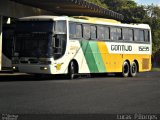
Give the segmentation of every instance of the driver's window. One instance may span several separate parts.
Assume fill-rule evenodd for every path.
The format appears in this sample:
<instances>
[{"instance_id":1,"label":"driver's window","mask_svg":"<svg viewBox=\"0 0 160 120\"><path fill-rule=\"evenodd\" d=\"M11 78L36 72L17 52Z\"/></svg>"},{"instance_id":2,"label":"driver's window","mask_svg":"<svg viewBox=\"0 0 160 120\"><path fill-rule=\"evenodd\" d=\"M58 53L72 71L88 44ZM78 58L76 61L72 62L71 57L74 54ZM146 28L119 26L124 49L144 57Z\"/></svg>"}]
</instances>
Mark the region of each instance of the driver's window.
<instances>
[{"instance_id":1,"label":"driver's window","mask_svg":"<svg viewBox=\"0 0 160 120\"><path fill-rule=\"evenodd\" d=\"M63 56L65 52L66 48L67 37L66 33L67 33L66 21L62 20L58 21L56 21L55 29L55 33L53 37L53 48L54 58L57 59Z\"/></svg>"},{"instance_id":2,"label":"driver's window","mask_svg":"<svg viewBox=\"0 0 160 120\"><path fill-rule=\"evenodd\" d=\"M67 29L66 28L66 21L62 20L60 21L56 21L56 32L61 33L66 33Z\"/></svg>"}]
</instances>

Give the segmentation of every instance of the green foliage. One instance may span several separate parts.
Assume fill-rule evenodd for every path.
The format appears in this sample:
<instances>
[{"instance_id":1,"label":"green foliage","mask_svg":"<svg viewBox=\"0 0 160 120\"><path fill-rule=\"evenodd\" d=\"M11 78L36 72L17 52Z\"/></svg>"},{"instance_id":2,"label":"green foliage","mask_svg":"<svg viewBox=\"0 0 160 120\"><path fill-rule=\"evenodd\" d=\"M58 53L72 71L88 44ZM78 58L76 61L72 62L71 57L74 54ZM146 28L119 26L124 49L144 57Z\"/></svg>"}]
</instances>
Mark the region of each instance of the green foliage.
<instances>
[{"instance_id":1,"label":"green foliage","mask_svg":"<svg viewBox=\"0 0 160 120\"><path fill-rule=\"evenodd\" d=\"M150 25L152 32L153 49L153 53L154 53L160 49L160 6L156 6L152 4L152 5L145 6L139 5L133 0L86 0L90 2L91 2L100 6L114 11L124 15L124 20L121 22L130 23L145 23Z\"/></svg>"},{"instance_id":2,"label":"green foliage","mask_svg":"<svg viewBox=\"0 0 160 120\"><path fill-rule=\"evenodd\" d=\"M142 21L150 25L152 30L152 34L153 46L153 54L157 52L160 48L160 8L159 6L149 5L150 6L146 6L145 9L148 16Z\"/></svg>"},{"instance_id":3,"label":"green foliage","mask_svg":"<svg viewBox=\"0 0 160 120\"><path fill-rule=\"evenodd\" d=\"M102 0L85 0L87 1L95 4L102 7L107 8L108 8L108 6L102 2L104 1Z\"/></svg>"}]
</instances>

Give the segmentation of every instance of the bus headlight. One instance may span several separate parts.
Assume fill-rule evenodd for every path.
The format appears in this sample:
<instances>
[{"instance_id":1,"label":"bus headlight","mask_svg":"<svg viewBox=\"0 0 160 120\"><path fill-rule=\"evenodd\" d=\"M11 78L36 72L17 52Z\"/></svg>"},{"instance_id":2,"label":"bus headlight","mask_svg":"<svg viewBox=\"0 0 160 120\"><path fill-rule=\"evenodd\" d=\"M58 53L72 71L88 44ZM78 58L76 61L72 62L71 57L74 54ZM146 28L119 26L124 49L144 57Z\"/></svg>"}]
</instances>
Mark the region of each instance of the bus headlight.
<instances>
[{"instance_id":1,"label":"bus headlight","mask_svg":"<svg viewBox=\"0 0 160 120\"><path fill-rule=\"evenodd\" d=\"M14 66L12 68L13 71L18 71L18 67Z\"/></svg>"},{"instance_id":2,"label":"bus headlight","mask_svg":"<svg viewBox=\"0 0 160 120\"><path fill-rule=\"evenodd\" d=\"M40 67L40 70L47 70L49 68L45 67Z\"/></svg>"}]
</instances>

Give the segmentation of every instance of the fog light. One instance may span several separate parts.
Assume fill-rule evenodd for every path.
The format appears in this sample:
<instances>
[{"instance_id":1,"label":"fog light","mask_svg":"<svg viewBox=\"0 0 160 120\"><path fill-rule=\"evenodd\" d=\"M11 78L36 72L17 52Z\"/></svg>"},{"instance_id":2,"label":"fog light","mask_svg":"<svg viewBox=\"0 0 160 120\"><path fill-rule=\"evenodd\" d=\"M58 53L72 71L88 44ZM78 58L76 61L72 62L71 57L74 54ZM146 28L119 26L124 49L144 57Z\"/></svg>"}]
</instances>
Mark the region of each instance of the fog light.
<instances>
[{"instance_id":1,"label":"fog light","mask_svg":"<svg viewBox=\"0 0 160 120\"><path fill-rule=\"evenodd\" d=\"M49 68L45 67L40 67L41 70L47 70Z\"/></svg>"},{"instance_id":2,"label":"fog light","mask_svg":"<svg viewBox=\"0 0 160 120\"><path fill-rule=\"evenodd\" d=\"M44 70L47 70L46 66L45 68L44 66Z\"/></svg>"},{"instance_id":3,"label":"fog light","mask_svg":"<svg viewBox=\"0 0 160 120\"><path fill-rule=\"evenodd\" d=\"M16 70L16 67L15 66L11 67L14 69L12 70Z\"/></svg>"}]
</instances>

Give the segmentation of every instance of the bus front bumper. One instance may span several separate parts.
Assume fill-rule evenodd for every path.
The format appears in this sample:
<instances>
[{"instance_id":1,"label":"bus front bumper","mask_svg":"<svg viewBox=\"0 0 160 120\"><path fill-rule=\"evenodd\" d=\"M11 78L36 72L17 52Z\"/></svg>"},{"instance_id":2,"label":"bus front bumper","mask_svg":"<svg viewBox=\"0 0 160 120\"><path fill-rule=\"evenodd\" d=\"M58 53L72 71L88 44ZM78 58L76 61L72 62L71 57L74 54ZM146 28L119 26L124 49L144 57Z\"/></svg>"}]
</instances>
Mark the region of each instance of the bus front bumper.
<instances>
[{"instance_id":1,"label":"bus front bumper","mask_svg":"<svg viewBox=\"0 0 160 120\"><path fill-rule=\"evenodd\" d=\"M25 73L30 73L45 74L54 74L55 73L54 68L53 69L51 65L30 65L20 64L18 65L12 65L13 70Z\"/></svg>"}]
</instances>

